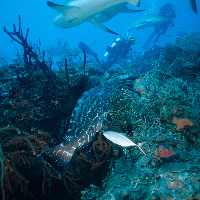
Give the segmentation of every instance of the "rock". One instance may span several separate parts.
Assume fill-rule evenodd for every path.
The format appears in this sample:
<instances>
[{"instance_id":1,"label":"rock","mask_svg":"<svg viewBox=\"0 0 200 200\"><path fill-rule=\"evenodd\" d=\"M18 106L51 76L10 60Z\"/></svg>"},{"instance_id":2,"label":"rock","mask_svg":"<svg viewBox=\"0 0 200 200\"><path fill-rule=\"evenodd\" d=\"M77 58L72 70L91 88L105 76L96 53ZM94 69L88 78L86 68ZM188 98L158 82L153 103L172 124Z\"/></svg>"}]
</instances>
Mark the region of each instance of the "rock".
<instances>
[{"instance_id":1,"label":"rock","mask_svg":"<svg viewBox=\"0 0 200 200\"><path fill-rule=\"evenodd\" d=\"M183 162L179 163L164 163L161 167L162 170L172 172L182 172L188 170L190 170L191 166L187 163Z\"/></svg>"},{"instance_id":2,"label":"rock","mask_svg":"<svg viewBox=\"0 0 200 200\"><path fill-rule=\"evenodd\" d=\"M198 31L194 32L192 32L187 34L186 36L181 39L180 43L180 47L185 51L189 53L200 52L200 32Z\"/></svg>"}]
</instances>

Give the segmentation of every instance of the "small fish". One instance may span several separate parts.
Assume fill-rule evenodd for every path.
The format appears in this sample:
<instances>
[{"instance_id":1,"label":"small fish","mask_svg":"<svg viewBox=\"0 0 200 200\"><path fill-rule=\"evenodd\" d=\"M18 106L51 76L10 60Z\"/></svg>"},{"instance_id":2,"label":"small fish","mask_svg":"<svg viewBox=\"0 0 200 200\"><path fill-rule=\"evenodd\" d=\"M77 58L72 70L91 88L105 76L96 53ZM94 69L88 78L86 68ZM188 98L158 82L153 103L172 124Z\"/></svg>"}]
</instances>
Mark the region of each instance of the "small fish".
<instances>
[{"instance_id":1,"label":"small fish","mask_svg":"<svg viewBox=\"0 0 200 200\"><path fill-rule=\"evenodd\" d=\"M103 133L103 134L106 138L114 143L124 147L136 146L146 155L147 155L144 150L141 146L141 142L140 144L136 144L131 140L127 137L120 133L119 133L112 131L106 131L104 132Z\"/></svg>"},{"instance_id":2,"label":"small fish","mask_svg":"<svg viewBox=\"0 0 200 200\"><path fill-rule=\"evenodd\" d=\"M187 34L186 30L181 30L183 31L179 31L177 34L177 36L182 37L184 37L186 34L187 36Z\"/></svg>"}]
</instances>

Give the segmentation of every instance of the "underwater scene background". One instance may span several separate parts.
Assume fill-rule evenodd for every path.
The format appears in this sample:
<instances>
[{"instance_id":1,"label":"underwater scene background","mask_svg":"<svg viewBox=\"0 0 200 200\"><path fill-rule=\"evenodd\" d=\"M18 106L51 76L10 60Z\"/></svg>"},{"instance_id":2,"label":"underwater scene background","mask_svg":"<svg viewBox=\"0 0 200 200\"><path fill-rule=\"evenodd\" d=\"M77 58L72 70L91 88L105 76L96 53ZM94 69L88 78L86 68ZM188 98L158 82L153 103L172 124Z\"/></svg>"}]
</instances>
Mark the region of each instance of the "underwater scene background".
<instances>
[{"instance_id":1,"label":"underwater scene background","mask_svg":"<svg viewBox=\"0 0 200 200\"><path fill-rule=\"evenodd\" d=\"M68 1L56 0L52 2L41 0L28 0L9 1L1 0L0 5L0 157L1 178L0 199L5 200L41 199L46 200L64 199L69 200L126 200L149 199L154 200L177 199L200 200L200 61L200 2L193 0L161 0L142 0L139 7L130 4L138 4L139 0L122 1L102 0L80 0ZM56 16L66 16L64 22ZM76 25L70 28L64 28L61 26L72 26L72 22ZM81 13L84 8L86 13ZM82 7L84 1L86 6ZM112 137L107 136L111 133Z\"/></svg>"}]
</instances>

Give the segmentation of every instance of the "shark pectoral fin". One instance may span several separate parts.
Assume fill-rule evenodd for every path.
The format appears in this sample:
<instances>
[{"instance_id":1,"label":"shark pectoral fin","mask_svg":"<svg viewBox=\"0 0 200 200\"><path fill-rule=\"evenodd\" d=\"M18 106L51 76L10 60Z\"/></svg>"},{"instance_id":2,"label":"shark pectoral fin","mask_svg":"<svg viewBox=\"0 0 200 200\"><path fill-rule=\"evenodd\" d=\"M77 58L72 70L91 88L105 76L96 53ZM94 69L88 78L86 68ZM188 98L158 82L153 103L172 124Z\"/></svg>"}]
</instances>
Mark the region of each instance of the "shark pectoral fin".
<instances>
[{"instance_id":1,"label":"shark pectoral fin","mask_svg":"<svg viewBox=\"0 0 200 200\"><path fill-rule=\"evenodd\" d=\"M69 6L59 5L49 1L47 1L47 5L53 9L58 11L64 13L68 10L71 9L75 9L79 10L80 8L73 6Z\"/></svg>"},{"instance_id":2,"label":"shark pectoral fin","mask_svg":"<svg viewBox=\"0 0 200 200\"><path fill-rule=\"evenodd\" d=\"M120 12L125 13L134 13L143 11L145 10L133 10L125 6L121 11L120 9Z\"/></svg>"},{"instance_id":3,"label":"shark pectoral fin","mask_svg":"<svg viewBox=\"0 0 200 200\"><path fill-rule=\"evenodd\" d=\"M140 5L140 0L128 0L128 4L129 3L135 6L139 7Z\"/></svg>"},{"instance_id":4,"label":"shark pectoral fin","mask_svg":"<svg viewBox=\"0 0 200 200\"><path fill-rule=\"evenodd\" d=\"M107 28L103 25L100 23L99 22L94 15L93 17L89 18L88 21L89 22L101 29L110 33L117 35L120 35Z\"/></svg>"},{"instance_id":5,"label":"shark pectoral fin","mask_svg":"<svg viewBox=\"0 0 200 200\"><path fill-rule=\"evenodd\" d=\"M133 29L135 29L135 27L136 26L132 25L127 29L127 32L129 32Z\"/></svg>"}]
</instances>

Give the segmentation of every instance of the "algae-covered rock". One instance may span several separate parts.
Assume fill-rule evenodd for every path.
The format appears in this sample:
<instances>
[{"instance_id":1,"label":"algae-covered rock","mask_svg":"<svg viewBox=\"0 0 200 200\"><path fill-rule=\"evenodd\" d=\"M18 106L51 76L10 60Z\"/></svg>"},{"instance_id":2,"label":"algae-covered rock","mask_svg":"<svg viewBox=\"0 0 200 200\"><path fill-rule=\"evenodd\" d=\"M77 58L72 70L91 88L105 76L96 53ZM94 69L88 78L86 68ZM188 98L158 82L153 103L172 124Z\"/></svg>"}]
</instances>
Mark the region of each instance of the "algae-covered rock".
<instances>
[{"instance_id":1,"label":"algae-covered rock","mask_svg":"<svg viewBox=\"0 0 200 200\"><path fill-rule=\"evenodd\" d=\"M187 163L182 162L180 163L164 163L161 167L162 170L172 172L180 172L188 170L190 170L191 166Z\"/></svg>"},{"instance_id":2,"label":"algae-covered rock","mask_svg":"<svg viewBox=\"0 0 200 200\"><path fill-rule=\"evenodd\" d=\"M186 36L181 39L180 43L180 47L185 51L189 53L200 52L200 33L199 31L195 31L195 32L188 33Z\"/></svg>"}]
</instances>

